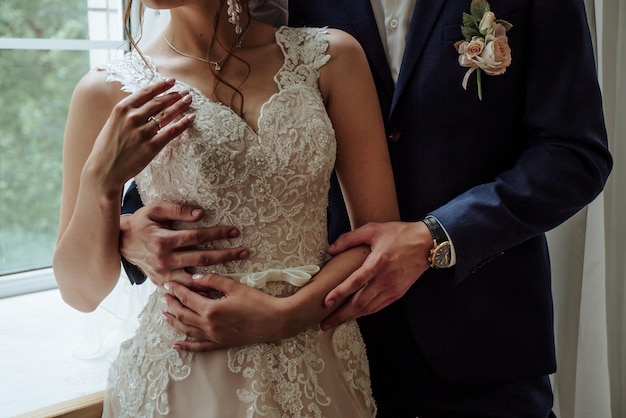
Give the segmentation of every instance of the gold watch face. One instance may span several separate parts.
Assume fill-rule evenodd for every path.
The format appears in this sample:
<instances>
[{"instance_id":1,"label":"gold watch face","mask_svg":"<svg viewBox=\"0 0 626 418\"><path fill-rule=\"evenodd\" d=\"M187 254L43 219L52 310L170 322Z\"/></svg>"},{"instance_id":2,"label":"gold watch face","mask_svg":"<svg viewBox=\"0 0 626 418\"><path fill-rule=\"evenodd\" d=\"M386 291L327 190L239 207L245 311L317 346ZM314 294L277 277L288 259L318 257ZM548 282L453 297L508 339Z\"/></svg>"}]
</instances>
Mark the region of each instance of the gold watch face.
<instances>
[{"instance_id":1,"label":"gold watch face","mask_svg":"<svg viewBox=\"0 0 626 418\"><path fill-rule=\"evenodd\" d=\"M432 267L439 268L446 268L450 266L451 260L451 249L449 241L445 241L436 246L432 251L430 261Z\"/></svg>"}]
</instances>

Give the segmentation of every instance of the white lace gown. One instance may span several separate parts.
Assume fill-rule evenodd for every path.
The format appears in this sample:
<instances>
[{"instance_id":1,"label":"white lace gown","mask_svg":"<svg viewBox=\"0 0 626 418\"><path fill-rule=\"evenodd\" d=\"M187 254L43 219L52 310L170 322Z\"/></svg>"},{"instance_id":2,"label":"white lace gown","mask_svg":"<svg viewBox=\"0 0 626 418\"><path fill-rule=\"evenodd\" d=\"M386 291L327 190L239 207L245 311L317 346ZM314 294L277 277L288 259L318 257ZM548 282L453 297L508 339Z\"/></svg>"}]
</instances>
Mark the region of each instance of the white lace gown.
<instances>
[{"instance_id":1,"label":"white lace gown","mask_svg":"<svg viewBox=\"0 0 626 418\"><path fill-rule=\"evenodd\" d=\"M319 90L318 71L328 60L325 29L296 29L284 27L277 30L276 39L284 53L285 63L275 77L279 89L261 108L257 133L230 108L210 100L191 86L178 82L173 89L190 89L197 118L192 128L166 146L136 179L144 204L159 199L202 206L208 213L198 224L180 224L178 228L218 225L236 225L241 231L240 238L212 243L214 248L243 245L251 249L250 259L233 261L210 269L278 297L290 295L310 280L325 260L327 195L336 152L335 136ZM123 343L119 354L110 371L104 406L104 417L290 417L373 417L376 410L370 387L369 370L363 341L356 323L351 322L325 333L313 327L291 339L203 353L178 352L172 348L174 341L186 338L163 320L161 314L167 308L159 288L150 298L140 317L140 327L133 338ZM163 77L148 57L148 65L134 53L104 66L110 81L121 82L125 91L132 92Z\"/></svg>"}]
</instances>

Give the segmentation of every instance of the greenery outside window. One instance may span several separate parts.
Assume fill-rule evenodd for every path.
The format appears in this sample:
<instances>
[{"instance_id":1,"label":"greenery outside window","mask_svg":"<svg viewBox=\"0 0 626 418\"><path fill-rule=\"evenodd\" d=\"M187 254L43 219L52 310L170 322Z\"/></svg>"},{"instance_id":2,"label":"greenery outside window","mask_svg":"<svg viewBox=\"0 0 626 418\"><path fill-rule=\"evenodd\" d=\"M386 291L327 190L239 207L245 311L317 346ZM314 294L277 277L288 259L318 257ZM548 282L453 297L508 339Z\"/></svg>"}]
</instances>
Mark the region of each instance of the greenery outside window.
<instances>
[{"instance_id":1,"label":"greenery outside window","mask_svg":"<svg viewBox=\"0 0 626 418\"><path fill-rule=\"evenodd\" d=\"M50 268L56 240L60 200L62 169L61 162L63 134L72 91L79 79L92 67L124 52L125 46L123 31L123 0L3 0L0 10L0 132L0 298L56 286Z\"/></svg>"}]
</instances>

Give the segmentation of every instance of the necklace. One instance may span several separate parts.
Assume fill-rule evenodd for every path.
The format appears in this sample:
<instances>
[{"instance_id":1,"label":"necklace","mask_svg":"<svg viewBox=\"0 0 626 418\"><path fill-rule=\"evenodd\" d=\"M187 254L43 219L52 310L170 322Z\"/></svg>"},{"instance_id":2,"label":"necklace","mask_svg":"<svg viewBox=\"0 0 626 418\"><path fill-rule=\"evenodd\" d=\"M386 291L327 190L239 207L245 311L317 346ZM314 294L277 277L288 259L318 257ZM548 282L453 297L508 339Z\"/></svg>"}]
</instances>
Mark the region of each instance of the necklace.
<instances>
[{"instance_id":1,"label":"necklace","mask_svg":"<svg viewBox=\"0 0 626 418\"><path fill-rule=\"evenodd\" d=\"M208 59L199 57L185 53L174 47L171 43L167 38L163 32L162 36L167 45L174 51L180 55L189 58L197 60L212 65L217 72L221 71L222 67L220 66L227 57L225 57L217 61L213 61ZM238 42L235 47L237 49L241 48L241 47L245 33L240 37L242 38Z\"/></svg>"}]
</instances>

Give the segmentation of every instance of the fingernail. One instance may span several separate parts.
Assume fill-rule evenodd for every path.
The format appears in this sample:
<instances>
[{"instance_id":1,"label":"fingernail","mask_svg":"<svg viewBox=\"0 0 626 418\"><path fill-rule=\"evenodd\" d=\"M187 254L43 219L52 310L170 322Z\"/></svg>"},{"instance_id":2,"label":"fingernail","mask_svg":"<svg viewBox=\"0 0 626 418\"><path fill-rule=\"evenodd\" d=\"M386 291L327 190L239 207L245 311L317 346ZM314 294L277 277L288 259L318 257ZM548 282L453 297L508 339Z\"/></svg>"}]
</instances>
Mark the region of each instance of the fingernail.
<instances>
[{"instance_id":1,"label":"fingernail","mask_svg":"<svg viewBox=\"0 0 626 418\"><path fill-rule=\"evenodd\" d=\"M235 229L234 229L230 231L230 236L234 238L234 237L238 237L239 235L239 230Z\"/></svg>"},{"instance_id":2,"label":"fingernail","mask_svg":"<svg viewBox=\"0 0 626 418\"><path fill-rule=\"evenodd\" d=\"M170 286L169 283L165 283L163 286L166 291L169 291L170 290Z\"/></svg>"},{"instance_id":3,"label":"fingernail","mask_svg":"<svg viewBox=\"0 0 626 418\"><path fill-rule=\"evenodd\" d=\"M163 303L167 304L167 299L164 297L162 297L160 298Z\"/></svg>"},{"instance_id":4,"label":"fingernail","mask_svg":"<svg viewBox=\"0 0 626 418\"><path fill-rule=\"evenodd\" d=\"M160 315L163 320L167 321L168 319L167 315L163 312L162 311Z\"/></svg>"},{"instance_id":5,"label":"fingernail","mask_svg":"<svg viewBox=\"0 0 626 418\"><path fill-rule=\"evenodd\" d=\"M248 251L242 251L240 254L240 259L245 259L249 258L250 254Z\"/></svg>"},{"instance_id":6,"label":"fingernail","mask_svg":"<svg viewBox=\"0 0 626 418\"><path fill-rule=\"evenodd\" d=\"M198 273L194 274L192 276L193 281L194 280L199 280L203 278L204 276L204 274Z\"/></svg>"},{"instance_id":7,"label":"fingernail","mask_svg":"<svg viewBox=\"0 0 626 418\"><path fill-rule=\"evenodd\" d=\"M200 209L193 209L191 213L193 217L197 216L200 216L202 212Z\"/></svg>"},{"instance_id":8,"label":"fingernail","mask_svg":"<svg viewBox=\"0 0 626 418\"><path fill-rule=\"evenodd\" d=\"M183 89L178 92L181 97L188 95L191 92L187 89Z\"/></svg>"},{"instance_id":9,"label":"fingernail","mask_svg":"<svg viewBox=\"0 0 626 418\"><path fill-rule=\"evenodd\" d=\"M190 103L192 100L192 98L190 94L185 95L182 99L182 102L186 103Z\"/></svg>"},{"instance_id":10,"label":"fingernail","mask_svg":"<svg viewBox=\"0 0 626 418\"><path fill-rule=\"evenodd\" d=\"M326 302L326 307L330 308L335 305L335 300L330 300Z\"/></svg>"},{"instance_id":11,"label":"fingernail","mask_svg":"<svg viewBox=\"0 0 626 418\"><path fill-rule=\"evenodd\" d=\"M165 79L165 82L169 83L170 84L176 83L174 82L176 81L175 78L170 78L172 77Z\"/></svg>"},{"instance_id":12,"label":"fingernail","mask_svg":"<svg viewBox=\"0 0 626 418\"><path fill-rule=\"evenodd\" d=\"M326 331L330 329L332 327L328 324L325 323L321 325L321 329L322 331Z\"/></svg>"},{"instance_id":13,"label":"fingernail","mask_svg":"<svg viewBox=\"0 0 626 418\"><path fill-rule=\"evenodd\" d=\"M190 114L187 116L188 120L193 121L195 120L196 116L195 114Z\"/></svg>"}]
</instances>

